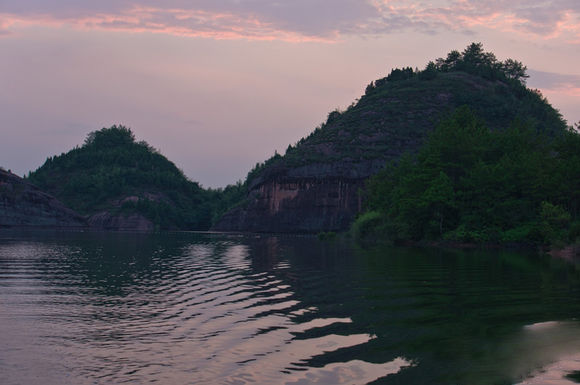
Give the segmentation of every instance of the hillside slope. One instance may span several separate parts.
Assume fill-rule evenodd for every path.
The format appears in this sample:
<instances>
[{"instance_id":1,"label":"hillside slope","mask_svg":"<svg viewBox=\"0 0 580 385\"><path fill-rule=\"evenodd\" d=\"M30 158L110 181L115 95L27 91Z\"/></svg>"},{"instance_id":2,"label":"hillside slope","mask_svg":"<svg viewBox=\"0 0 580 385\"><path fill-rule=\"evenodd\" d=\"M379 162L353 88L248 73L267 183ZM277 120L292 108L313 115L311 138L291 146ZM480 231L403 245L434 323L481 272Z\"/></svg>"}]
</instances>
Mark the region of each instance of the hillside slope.
<instances>
[{"instance_id":1,"label":"hillside slope","mask_svg":"<svg viewBox=\"0 0 580 385\"><path fill-rule=\"evenodd\" d=\"M54 197L44 192L17 176L0 168L0 228L3 227L31 227L81 229L86 227L86 223L83 217L66 207Z\"/></svg>"},{"instance_id":2,"label":"hillside slope","mask_svg":"<svg viewBox=\"0 0 580 385\"><path fill-rule=\"evenodd\" d=\"M84 145L59 156L49 157L42 166L28 176L29 181L57 197L70 207L87 216L90 225L98 229L152 231L158 229L202 230L209 228L211 221L211 211L207 204L207 193L198 184L187 179L177 167L145 142L136 142L131 130L122 126L113 126L89 134Z\"/></svg>"},{"instance_id":3,"label":"hillside slope","mask_svg":"<svg viewBox=\"0 0 580 385\"><path fill-rule=\"evenodd\" d=\"M231 231L282 232L313 232L345 230L361 209L362 199L360 192L367 178L381 170L387 161L397 160L405 153L416 153L439 121L460 106L468 106L492 129L505 129L515 120L525 122L548 136L557 136L566 129L566 124L560 115L539 92L525 87L525 67L520 63L509 59L499 63L494 55L483 51L481 44L472 44L461 53L453 51L445 58L429 63L423 71L415 71L411 68L395 69L386 77L375 81L367 86L365 94L344 112L334 111L329 114L327 121L293 146L289 146L284 156L276 156L257 166L248 176L248 196L246 204L226 213L214 227L215 230Z\"/></svg>"}]
</instances>

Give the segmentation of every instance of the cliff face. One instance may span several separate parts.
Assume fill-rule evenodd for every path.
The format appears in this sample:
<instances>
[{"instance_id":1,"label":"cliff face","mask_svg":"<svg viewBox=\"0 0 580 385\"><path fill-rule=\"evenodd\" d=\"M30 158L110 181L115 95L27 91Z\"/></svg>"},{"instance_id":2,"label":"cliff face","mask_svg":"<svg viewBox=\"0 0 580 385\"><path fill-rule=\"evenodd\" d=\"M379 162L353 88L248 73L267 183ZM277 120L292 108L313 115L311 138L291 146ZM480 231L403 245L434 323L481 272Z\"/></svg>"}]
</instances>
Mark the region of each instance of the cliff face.
<instances>
[{"instance_id":1,"label":"cliff face","mask_svg":"<svg viewBox=\"0 0 580 385\"><path fill-rule=\"evenodd\" d=\"M225 214L214 229L220 231L279 232L317 232L322 229L337 231L345 228L361 208L361 202L359 191L363 184L363 180L359 179L335 178L296 178L285 176L281 176L268 180L251 191L249 199L250 203L246 206L235 209Z\"/></svg>"},{"instance_id":2,"label":"cliff face","mask_svg":"<svg viewBox=\"0 0 580 385\"><path fill-rule=\"evenodd\" d=\"M124 214L114 214L105 211L93 215L88 218L88 224L94 229L118 231L152 232L155 228L154 223L138 213Z\"/></svg>"},{"instance_id":3,"label":"cliff face","mask_svg":"<svg viewBox=\"0 0 580 385\"><path fill-rule=\"evenodd\" d=\"M362 163L337 162L332 164L313 164L295 168L274 169L258 178L251 184L247 204L232 210L224 215L212 229L219 231L316 233L322 231L339 231L347 228L362 207L362 191L366 178L382 168L384 162L371 161Z\"/></svg>"},{"instance_id":4,"label":"cliff face","mask_svg":"<svg viewBox=\"0 0 580 385\"><path fill-rule=\"evenodd\" d=\"M343 112L331 111L327 121L308 136L289 148L284 156L276 156L251 172L246 203L225 214L212 228L218 231L294 232L312 232L346 230L361 208L365 179L375 174L389 161L396 161L405 153L415 153L442 117L461 105L467 105L493 129L506 129L516 118L529 123L538 130L552 132L566 129L566 125L557 111L553 109L541 95L519 84L488 79L462 72L440 73L434 78L423 80L417 77L399 81L376 81L359 100Z\"/></svg>"},{"instance_id":5,"label":"cliff face","mask_svg":"<svg viewBox=\"0 0 580 385\"><path fill-rule=\"evenodd\" d=\"M83 217L65 206L54 197L42 191L35 186L28 183L21 178L11 173L0 169L0 227L39 227L62 228L73 228L78 229L86 227L87 225Z\"/></svg>"}]
</instances>

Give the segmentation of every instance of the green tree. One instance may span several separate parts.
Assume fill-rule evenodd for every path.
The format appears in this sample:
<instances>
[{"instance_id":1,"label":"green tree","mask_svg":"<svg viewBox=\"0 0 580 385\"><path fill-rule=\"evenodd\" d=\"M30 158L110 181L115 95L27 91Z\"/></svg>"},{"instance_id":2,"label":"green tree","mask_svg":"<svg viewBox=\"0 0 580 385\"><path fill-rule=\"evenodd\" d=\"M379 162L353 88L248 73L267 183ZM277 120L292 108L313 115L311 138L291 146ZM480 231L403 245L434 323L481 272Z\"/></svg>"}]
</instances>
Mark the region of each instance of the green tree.
<instances>
[{"instance_id":1,"label":"green tree","mask_svg":"<svg viewBox=\"0 0 580 385\"><path fill-rule=\"evenodd\" d=\"M453 185L451 179L441 170L438 176L430 181L429 185L421 197L422 205L428 212L429 221L428 222L429 228L426 233L442 237L445 229L452 229L455 222L455 197Z\"/></svg>"},{"instance_id":2,"label":"green tree","mask_svg":"<svg viewBox=\"0 0 580 385\"><path fill-rule=\"evenodd\" d=\"M507 78L516 80L524 84L526 83L526 79L530 77L527 73L527 67L522 63L518 61L511 59L507 59L502 63L501 68L506 76Z\"/></svg>"},{"instance_id":3,"label":"green tree","mask_svg":"<svg viewBox=\"0 0 580 385\"><path fill-rule=\"evenodd\" d=\"M545 201L541 203L541 208L540 213L542 221L542 232L545 238L548 243L560 243L567 240L567 229L571 221L571 216L564 208Z\"/></svg>"},{"instance_id":4,"label":"green tree","mask_svg":"<svg viewBox=\"0 0 580 385\"><path fill-rule=\"evenodd\" d=\"M368 185L368 209L376 213L374 217L382 220L367 221L365 233L370 234L380 233L392 240L451 239L462 241L556 242L580 235L580 221L577 221L580 196L580 134L570 130L555 138L520 121L503 130L491 131L469 108L460 108L437 126L415 158L407 157L396 165L391 164L371 179ZM379 223L379 230L371 228L374 223Z\"/></svg>"},{"instance_id":5,"label":"green tree","mask_svg":"<svg viewBox=\"0 0 580 385\"><path fill-rule=\"evenodd\" d=\"M479 42L479 43L472 42L468 47L466 47L462 54L462 59L463 63L467 65L476 67L484 64L488 64L486 58L485 52L483 49L483 44Z\"/></svg>"},{"instance_id":6,"label":"green tree","mask_svg":"<svg viewBox=\"0 0 580 385\"><path fill-rule=\"evenodd\" d=\"M459 51L455 50L450 51L445 59L439 59L440 66L443 71L446 72L451 70L455 70L461 62L462 60L462 55Z\"/></svg>"}]
</instances>

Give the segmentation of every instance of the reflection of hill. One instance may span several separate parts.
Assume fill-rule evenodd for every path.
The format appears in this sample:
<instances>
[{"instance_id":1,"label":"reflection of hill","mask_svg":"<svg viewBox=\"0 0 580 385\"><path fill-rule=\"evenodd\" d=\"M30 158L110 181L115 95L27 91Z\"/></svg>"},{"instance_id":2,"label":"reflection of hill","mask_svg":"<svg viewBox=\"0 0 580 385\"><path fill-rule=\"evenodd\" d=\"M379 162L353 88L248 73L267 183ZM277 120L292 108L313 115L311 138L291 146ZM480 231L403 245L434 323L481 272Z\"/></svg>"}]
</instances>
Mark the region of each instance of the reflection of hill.
<instances>
[{"instance_id":1,"label":"reflection of hill","mask_svg":"<svg viewBox=\"0 0 580 385\"><path fill-rule=\"evenodd\" d=\"M580 308L580 272L574 265L547 257L507 251L454 251L395 248L368 250L352 250L349 245L338 242L322 243L313 238L294 238L280 237L277 243L281 260L274 263L285 268L273 269L284 282L291 282L295 295L305 307L317 308L317 312L309 316L348 318L353 322L330 325L295 335L299 339L309 339L319 334L364 334L377 336L364 344L348 347L312 357L305 365L322 366L332 362L359 359L369 362L381 363L402 356L415 362L416 366L397 375L384 378L376 383L427 384L450 384L454 383L487 384L514 380L538 364L545 364L556 355L540 354L541 336L521 337L524 326L551 320L569 320L576 317ZM573 346L580 336L569 332L579 328L568 328L566 336L570 342L566 346ZM556 353L562 351L561 343L555 342L541 348ZM536 346L537 353L528 351L530 346Z\"/></svg>"},{"instance_id":2,"label":"reflection of hill","mask_svg":"<svg viewBox=\"0 0 580 385\"><path fill-rule=\"evenodd\" d=\"M282 377L288 382L300 383L318 378L333 379L340 383L344 380L343 371L355 369L353 380L357 383L365 383L383 375L396 372L406 364L402 359L376 364L350 360L344 364L331 360L319 361L318 369L308 370L314 357L324 357L328 352L343 351L369 341L373 336L351 329L352 320L343 312L319 301L333 301L328 295L328 275L317 266L309 266L311 254L299 262L295 272L286 256L287 241L275 238L244 238L187 234L146 235L142 234L56 234L48 237L41 236L24 242L32 246L27 254L30 264L24 273L44 282L34 288L40 300L50 303L48 311L63 320L63 324L52 325L45 337L58 345L65 344L70 366L85 378L105 378L113 383L128 379L134 381L155 378L174 383L186 383L193 375L200 382L211 383L234 382L242 379L259 383L274 383ZM310 238L306 243L324 251L325 246ZM154 363L169 363L170 369L164 370ZM51 303L57 295L59 304ZM94 352L107 352L103 356Z\"/></svg>"},{"instance_id":3,"label":"reflection of hill","mask_svg":"<svg viewBox=\"0 0 580 385\"><path fill-rule=\"evenodd\" d=\"M571 320L580 310L580 277L576 268L561 261L507 252L396 249L356 250L343 241L321 242L314 238L205 235L183 233L150 235L110 234L63 234L23 241L1 241L0 261L6 277L19 277L12 287L32 293L41 306L29 308L28 320L52 321L42 337L59 346L66 354L76 376L110 382L156 380L166 383L236 383L300 383L315 382L340 383L353 375L352 383L450 384L455 383L484 384L510 381L529 366L522 351L542 341L524 336L525 325L554 320ZM12 273L7 268L16 250L21 253ZM574 341L576 327L566 329L568 340ZM398 358L414 361L414 366L391 376L409 363Z\"/></svg>"},{"instance_id":4,"label":"reflection of hill","mask_svg":"<svg viewBox=\"0 0 580 385\"><path fill-rule=\"evenodd\" d=\"M365 273L355 285L365 286L361 308L366 310L352 315L353 322L378 337L367 345L364 357L379 359L384 355L400 354L419 363L416 367L397 376L400 383L425 384L447 384L458 383L481 384L504 383L530 369L536 362L522 360L524 347L513 343L524 325L550 320L572 319L579 309L580 275L574 267L548 258L511 252L384 249L360 253L358 258L367 264L360 269Z\"/></svg>"}]
</instances>

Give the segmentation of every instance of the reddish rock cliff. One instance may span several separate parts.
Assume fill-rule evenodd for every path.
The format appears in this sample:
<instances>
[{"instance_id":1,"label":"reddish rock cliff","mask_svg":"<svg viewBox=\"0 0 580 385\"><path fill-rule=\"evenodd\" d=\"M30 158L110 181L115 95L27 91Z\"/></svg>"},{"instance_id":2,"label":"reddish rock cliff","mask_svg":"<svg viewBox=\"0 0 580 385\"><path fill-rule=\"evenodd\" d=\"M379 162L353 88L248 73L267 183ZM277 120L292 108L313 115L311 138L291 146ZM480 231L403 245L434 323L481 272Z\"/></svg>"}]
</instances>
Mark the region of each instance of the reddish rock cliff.
<instances>
[{"instance_id":1,"label":"reddish rock cliff","mask_svg":"<svg viewBox=\"0 0 580 385\"><path fill-rule=\"evenodd\" d=\"M236 208L223 216L213 229L217 231L280 232L313 233L324 231L338 231L346 229L360 210L362 203L361 190L367 177L379 166L368 163L363 167L352 165L348 168L342 165L311 165L307 167L288 170L277 170L276 174L260 178L252 184L246 205Z\"/></svg>"}]
</instances>

